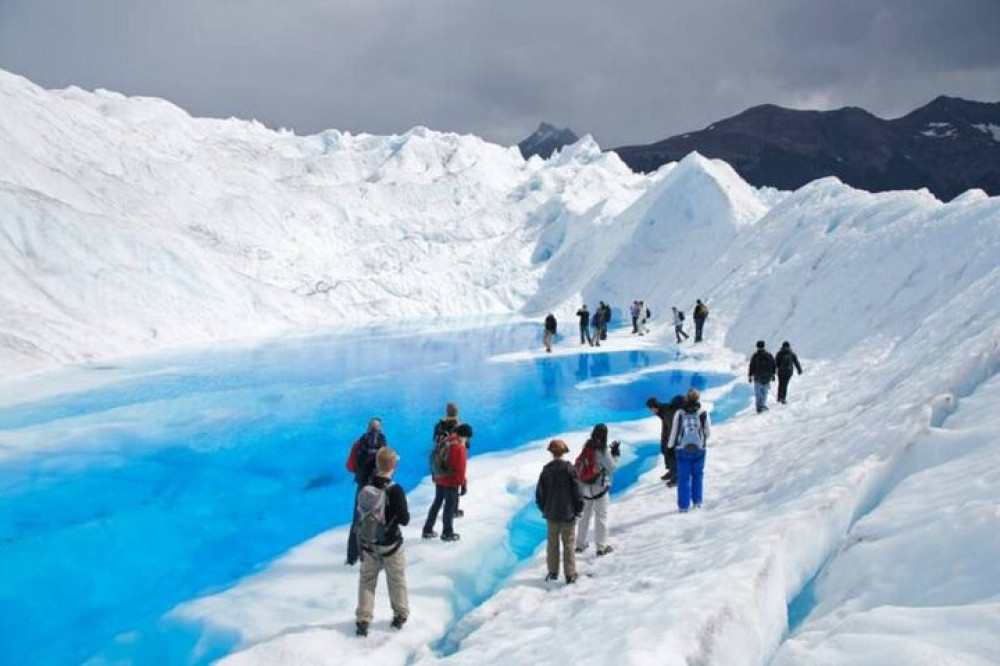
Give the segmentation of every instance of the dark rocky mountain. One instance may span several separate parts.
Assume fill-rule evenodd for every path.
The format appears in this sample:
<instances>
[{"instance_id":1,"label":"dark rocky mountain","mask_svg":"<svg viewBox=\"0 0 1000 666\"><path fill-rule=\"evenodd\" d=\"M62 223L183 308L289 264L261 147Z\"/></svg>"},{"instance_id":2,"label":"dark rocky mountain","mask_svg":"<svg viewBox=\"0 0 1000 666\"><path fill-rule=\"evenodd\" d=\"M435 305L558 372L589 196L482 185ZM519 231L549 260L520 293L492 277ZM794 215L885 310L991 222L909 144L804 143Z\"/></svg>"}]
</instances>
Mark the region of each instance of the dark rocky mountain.
<instances>
[{"instance_id":1,"label":"dark rocky mountain","mask_svg":"<svg viewBox=\"0 0 1000 666\"><path fill-rule=\"evenodd\" d=\"M693 151L729 162L751 185L795 189L820 177L833 175L852 186L869 191L926 188L945 201L971 188L981 188L991 195L1000 195L1000 103L984 103L943 96L901 118L886 121L858 108L850 107L832 111L798 111L771 105L758 106L713 124L703 130L675 136L653 144L613 149L633 170L649 172L668 162L677 161Z\"/></svg>"},{"instance_id":2,"label":"dark rocky mountain","mask_svg":"<svg viewBox=\"0 0 1000 666\"><path fill-rule=\"evenodd\" d=\"M550 157L554 151L577 142L580 138L568 128L560 129L548 123L542 122L535 132L518 144L521 153L526 160L533 155L538 155L546 159Z\"/></svg>"}]
</instances>

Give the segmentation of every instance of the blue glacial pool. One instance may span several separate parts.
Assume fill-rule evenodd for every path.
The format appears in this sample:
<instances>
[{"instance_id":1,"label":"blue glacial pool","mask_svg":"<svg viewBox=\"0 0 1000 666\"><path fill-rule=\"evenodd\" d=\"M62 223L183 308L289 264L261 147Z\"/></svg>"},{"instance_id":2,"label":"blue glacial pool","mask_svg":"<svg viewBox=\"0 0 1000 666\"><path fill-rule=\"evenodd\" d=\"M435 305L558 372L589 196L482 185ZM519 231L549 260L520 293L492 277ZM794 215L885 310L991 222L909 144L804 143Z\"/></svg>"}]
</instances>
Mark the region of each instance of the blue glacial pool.
<instances>
[{"instance_id":1,"label":"blue glacial pool","mask_svg":"<svg viewBox=\"0 0 1000 666\"><path fill-rule=\"evenodd\" d=\"M397 480L410 490L426 475L426 450L432 427L449 399L459 403L462 417L476 428L471 454L513 448L551 433L647 416L643 401L650 395L669 396L693 386L703 389L727 384L729 376L655 369L677 359L674 352L633 351L546 357L499 363L487 361L493 355L538 348L540 333L537 325L491 325L438 333L382 329L365 334L284 340L237 351L216 349L135 360L102 371L100 387L0 408L0 452L13 452L0 459L0 624L0 664L60 664L81 662L111 643L115 636L155 620L181 602L224 588L306 539L349 520L354 483L343 467L348 449L372 415L382 416L388 442L402 454ZM578 382L643 370L651 370L627 383L601 383L581 391ZM532 535L515 534L518 556L534 547ZM732 405L745 405L745 396L736 396Z\"/></svg>"}]
</instances>

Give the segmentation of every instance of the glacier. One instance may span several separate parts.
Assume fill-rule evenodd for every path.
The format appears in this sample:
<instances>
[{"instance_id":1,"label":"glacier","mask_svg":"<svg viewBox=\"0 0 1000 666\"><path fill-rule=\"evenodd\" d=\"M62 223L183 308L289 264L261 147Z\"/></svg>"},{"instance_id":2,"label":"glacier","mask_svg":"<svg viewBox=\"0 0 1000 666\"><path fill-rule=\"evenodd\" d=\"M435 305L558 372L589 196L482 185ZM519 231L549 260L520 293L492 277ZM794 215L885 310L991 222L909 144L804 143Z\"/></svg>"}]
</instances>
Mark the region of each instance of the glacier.
<instances>
[{"instance_id":1,"label":"glacier","mask_svg":"<svg viewBox=\"0 0 1000 666\"><path fill-rule=\"evenodd\" d=\"M414 597L422 599L405 631L358 641L348 634L355 573L340 564L345 530L336 527L304 541L227 586L178 603L162 620L200 628L204 643L167 661L219 657L232 664L415 663L831 663L986 664L1000 662L1000 472L1000 379L1000 201L975 190L944 204L925 191L867 194L828 177L790 193L752 188L724 163L693 154L650 175L635 175L588 137L542 161L478 139L419 128L398 136L351 135L333 130L305 138L248 121L199 119L162 100L75 89L49 92L14 74L0 72L0 368L0 402L7 413L117 380L107 367L149 354L206 347L253 349L263 341L338 331L361 336L375 324L415 322L443 332L472 316L559 317L564 335L555 355L575 355L572 314L582 300L611 302L620 323L626 303L641 297L652 307L654 335L640 341L613 330L609 351L667 350L677 369L742 377L754 340L791 341L807 367L792 383L790 403L759 417L741 410L717 428L706 471L706 511L681 516L651 467L611 503L613 557L581 562L586 575L575 588L544 587L539 554L531 554L482 599L475 595L478 568L497 554L545 457L542 442L558 434L578 448L584 433L572 425L472 459L482 494L469 493L467 539L447 551L430 552L411 526ZM696 297L712 307L704 346L675 348L666 315L673 304L689 310ZM1 460L12 465L51 444L12 424L0 430ZM654 419L627 417L614 425L634 452L659 435ZM536 343L493 358L494 363L536 362ZM414 478L413 511L418 516L430 500L430 483ZM92 663L121 663L110 647L91 656ZM588 379L575 388L583 393L605 383Z\"/></svg>"}]
</instances>

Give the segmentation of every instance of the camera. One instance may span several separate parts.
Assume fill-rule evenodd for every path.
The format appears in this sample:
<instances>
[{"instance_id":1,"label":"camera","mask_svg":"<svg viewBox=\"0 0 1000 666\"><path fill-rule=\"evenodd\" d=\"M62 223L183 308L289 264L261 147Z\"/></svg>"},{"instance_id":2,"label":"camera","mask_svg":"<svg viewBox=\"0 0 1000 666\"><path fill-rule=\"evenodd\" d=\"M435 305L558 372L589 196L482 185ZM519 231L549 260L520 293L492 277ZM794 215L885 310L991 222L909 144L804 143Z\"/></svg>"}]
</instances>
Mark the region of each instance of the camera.
<instances>
[{"instance_id":1,"label":"camera","mask_svg":"<svg viewBox=\"0 0 1000 666\"><path fill-rule=\"evenodd\" d=\"M610 449L612 457L620 457L620 450L621 442L618 440L614 440L611 444Z\"/></svg>"}]
</instances>

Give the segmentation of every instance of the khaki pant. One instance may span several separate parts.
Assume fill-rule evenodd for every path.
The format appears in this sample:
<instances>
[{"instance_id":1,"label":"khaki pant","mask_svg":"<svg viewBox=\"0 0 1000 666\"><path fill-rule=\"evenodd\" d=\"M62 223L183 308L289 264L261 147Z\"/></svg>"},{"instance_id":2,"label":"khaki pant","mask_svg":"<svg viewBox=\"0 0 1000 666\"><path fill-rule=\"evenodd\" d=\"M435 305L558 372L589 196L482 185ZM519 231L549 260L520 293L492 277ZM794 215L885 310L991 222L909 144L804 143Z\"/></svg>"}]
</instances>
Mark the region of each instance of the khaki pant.
<instances>
[{"instance_id":1,"label":"khaki pant","mask_svg":"<svg viewBox=\"0 0 1000 666\"><path fill-rule=\"evenodd\" d=\"M576 575L575 556L575 521L560 522L548 520L547 525L547 562L549 573L559 574L559 551L561 540L565 576L568 578Z\"/></svg>"},{"instance_id":2,"label":"khaki pant","mask_svg":"<svg viewBox=\"0 0 1000 666\"><path fill-rule=\"evenodd\" d=\"M546 349L546 351L551 352L552 346L552 342L555 334L549 331L545 331L543 337L543 343Z\"/></svg>"},{"instance_id":3,"label":"khaki pant","mask_svg":"<svg viewBox=\"0 0 1000 666\"><path fill-rule=\"evenodd\" d=\"M373 616L374 603L378 577L381 570L385 569L391 606L395 617L407 619L409 610L405 571L405 561L404 548L402 544L395 553L387 557L361 550L360 573L356 619L359 622L371 623Z\"/></svg>"}]
</instances>

